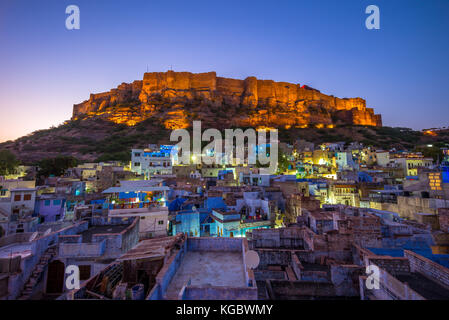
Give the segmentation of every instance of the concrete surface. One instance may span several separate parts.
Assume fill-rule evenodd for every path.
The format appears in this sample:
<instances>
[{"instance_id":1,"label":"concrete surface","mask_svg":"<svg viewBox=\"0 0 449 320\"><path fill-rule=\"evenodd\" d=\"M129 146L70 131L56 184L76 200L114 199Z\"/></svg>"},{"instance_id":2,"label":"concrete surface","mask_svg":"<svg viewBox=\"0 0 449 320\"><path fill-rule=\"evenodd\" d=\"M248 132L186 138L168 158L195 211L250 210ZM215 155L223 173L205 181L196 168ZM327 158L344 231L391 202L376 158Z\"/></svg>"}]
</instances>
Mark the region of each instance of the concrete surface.
<instances>
[{"instance_id":1,"label":"concrete surface","mask_svg":"<svg viewBox=\"0 0 449 320\"><path fill-rule=\"evenodd\" d=\"M234 287L246 287L242 256L242 252L232 252L218 251L214 252L194 251L190 251L185 256L178 270L169 285L166 293L166 297L175 298L181 289L191 279L190 285L195 286Z\"/></svg>"}]
</instances>

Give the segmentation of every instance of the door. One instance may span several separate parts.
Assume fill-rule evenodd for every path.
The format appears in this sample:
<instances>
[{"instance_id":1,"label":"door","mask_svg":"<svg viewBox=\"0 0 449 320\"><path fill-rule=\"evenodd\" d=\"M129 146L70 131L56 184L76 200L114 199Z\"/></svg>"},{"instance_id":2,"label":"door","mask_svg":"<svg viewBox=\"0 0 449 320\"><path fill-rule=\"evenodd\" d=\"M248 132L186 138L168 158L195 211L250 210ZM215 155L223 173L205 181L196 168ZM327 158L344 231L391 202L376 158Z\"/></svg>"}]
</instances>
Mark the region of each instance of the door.
<instances>
[{"instance_id":1,"label":"door","mask_svg":"<svg viewBox=\"0 0 449 320\"><path fill-rule=\"evenodd\" d=\"M58 260L55 260L50 263L48 267L47 286L47 290L45 291L49 294L62 293L63 291L63 285L65 272L65 268L64 263Z\"/></svg>"}]
</instances>

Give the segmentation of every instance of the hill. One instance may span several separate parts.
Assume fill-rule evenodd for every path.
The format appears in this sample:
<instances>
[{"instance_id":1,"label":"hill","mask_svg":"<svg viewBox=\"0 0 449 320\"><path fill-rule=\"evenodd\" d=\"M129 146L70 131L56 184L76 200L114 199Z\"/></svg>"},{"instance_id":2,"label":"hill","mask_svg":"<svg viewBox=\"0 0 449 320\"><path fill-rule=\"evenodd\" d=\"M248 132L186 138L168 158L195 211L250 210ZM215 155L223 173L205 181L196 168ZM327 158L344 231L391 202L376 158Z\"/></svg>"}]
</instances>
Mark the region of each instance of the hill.
<instances>
[{"instance_id":1,"label":"hill","mask_svg":"<svg viewBox=\"0 0 449 320\"><path fill-rule=\"evenodd\" d=\"M0 149L7 149L11 151L25 164L31 164L45 158L51 158L60 155L68 155L73 156L81 161L99 161L116 160L129 161L131 148L144 148L150 143L170 143L169 139L171 131L165 128L160 122L153 119L147 119L133 126L116 123L98 118L90 118L83 120L71 120L60 126L37 131L13 141L4 142L0 144ZM372 146L383 149L395 148L399 150L407 149L412 150L418 146L432 144L437 148L449 142L449 130L439 131L437 136L426 135L421 132L405 128L371 127L348 125L343 125L332 128L279 128L279 137L282 142L294 143L298 139L302 139L316 143L344 141L348 143L354 141L361 142L368 146Z\"/></svg>"}]
</instances>

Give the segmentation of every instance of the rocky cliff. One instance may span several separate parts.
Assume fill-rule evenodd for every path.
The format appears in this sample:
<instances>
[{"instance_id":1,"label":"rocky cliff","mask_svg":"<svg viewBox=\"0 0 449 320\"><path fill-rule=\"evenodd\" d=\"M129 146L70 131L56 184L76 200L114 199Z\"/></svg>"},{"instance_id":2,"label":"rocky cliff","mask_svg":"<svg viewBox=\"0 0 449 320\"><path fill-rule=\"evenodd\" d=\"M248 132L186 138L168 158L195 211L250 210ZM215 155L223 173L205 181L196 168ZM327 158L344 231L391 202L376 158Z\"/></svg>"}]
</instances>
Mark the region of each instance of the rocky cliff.
<instances>
[{"instance_id":1,"label":"rocky cliff","mask_svg":"<svg viewBox=\"0 0 449 320\"><path fill-rule=\"evenodd\" d=\"M99 117L113 122L134 125L149 118L159 121L168 129L186 128L195 120L200 120L213 127L286 127L331 127L337 124L350 124L372 126L382 126L381 115L375 115L373 109L367 108L365 100L358 98L338 98L324 94L317 90L304 85L268 80L260 80L250 76L243 80L219 77L213 72L195 74L187 72L162 72L145 73L143 79L128 84L124 83L108 92L90 95L89 100L73 106L73 119Z\"/></svg>"}]
</instances>

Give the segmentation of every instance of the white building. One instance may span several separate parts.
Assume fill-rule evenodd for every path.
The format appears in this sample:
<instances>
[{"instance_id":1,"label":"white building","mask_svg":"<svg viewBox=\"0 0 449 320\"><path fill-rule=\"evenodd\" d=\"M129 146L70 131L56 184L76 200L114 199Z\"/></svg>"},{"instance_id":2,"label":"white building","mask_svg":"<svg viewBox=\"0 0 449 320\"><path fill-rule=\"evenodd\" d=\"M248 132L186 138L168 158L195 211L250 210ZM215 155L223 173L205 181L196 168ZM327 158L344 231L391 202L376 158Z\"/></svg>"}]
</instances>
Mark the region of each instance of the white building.
<instances>
[{"instance_id":1,"label":"white building","mask_svg":"<svg viewBox=\"0 0 449 320\"><path fill-rule=\"evenodd\" d=\"M151 149L132 149L131 164L131 171L136 173L140 175L144 175L148 178L155 175L168 175L172 174L173 155L170 149L164 149L162 145L159 151L154 151Z\"/></svg>"},{"instance_id":2,"label":"white building","mask_svg":"<svg viewBox=\"0 0 449 320\"><path fill-rule=\"evenodd\" d=\"M109 217L139 217L139 238L141 239L157 237L163 236L167 236L168 220L168 207L149 207L147 208L116 209L109 210Z\"/></svg>"},{"instance_id":3,"label":"white building","mask_svg":"<svg viewBox=\"0 0 449 320\"><path fill-rule=\"evenodd\" d=\"M418 168L432 168L433 164L433 160L432 158L416 157L410 158L406 157L403 157L399 158L395 158L393 162L397 164L404 170L404 174L407 176L417 176L418 174Z\"/></svg>"},{"instance_id":4,"label":"white building","mask_svg":"<svg viewBox=\"0 0 449 320\"><path fill-rule=\"evenodd\" d=\"M352 152L336 152L336 163L339 169L342 170L348 169L352 169L356 168L356 165L354 161L353 162Z\"/></svg>"},{"instance_id":5,"label":"white building","mask_svg":"<svg viewBox=\"0 0 449 320\"><path fill-rule=\"evenodd\" d=\"M386 167L389 165L390 161L390 156L388 151L377 151L376 153L376 157L377 163L379 166Z\"/></svg>"}]
</instances>

